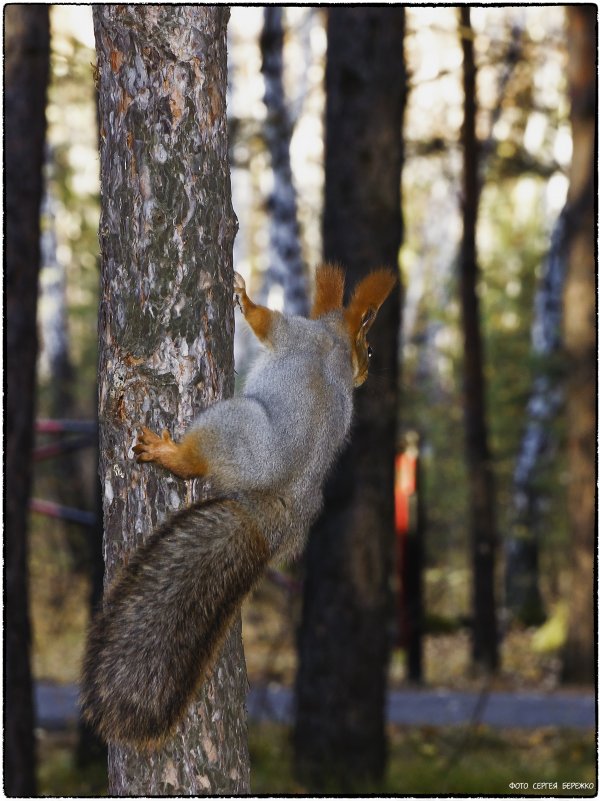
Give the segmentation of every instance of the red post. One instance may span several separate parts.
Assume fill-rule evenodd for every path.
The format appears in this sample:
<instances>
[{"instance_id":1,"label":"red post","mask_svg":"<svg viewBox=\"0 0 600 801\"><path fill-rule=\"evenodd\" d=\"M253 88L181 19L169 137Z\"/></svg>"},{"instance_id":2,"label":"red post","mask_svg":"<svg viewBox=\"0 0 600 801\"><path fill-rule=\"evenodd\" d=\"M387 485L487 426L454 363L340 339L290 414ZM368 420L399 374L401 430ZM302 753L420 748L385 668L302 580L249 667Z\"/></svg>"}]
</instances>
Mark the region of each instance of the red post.
<instances>
[{"instance_id":1,"label":"red post","mask_svg":"<svg viewBox=\"0 0 600 801\"><path fill-rule=\"evenodd\" d=\"M396 458L395 499L395 512L397 575L398 580L397 609L398 632L397 645L407 650L408 670L409 679L420 682L422 675L422 579L423 561L422 516L420 512L418 436L412 432L406 435L406 447Z\"/></svg>"}]
</instances>

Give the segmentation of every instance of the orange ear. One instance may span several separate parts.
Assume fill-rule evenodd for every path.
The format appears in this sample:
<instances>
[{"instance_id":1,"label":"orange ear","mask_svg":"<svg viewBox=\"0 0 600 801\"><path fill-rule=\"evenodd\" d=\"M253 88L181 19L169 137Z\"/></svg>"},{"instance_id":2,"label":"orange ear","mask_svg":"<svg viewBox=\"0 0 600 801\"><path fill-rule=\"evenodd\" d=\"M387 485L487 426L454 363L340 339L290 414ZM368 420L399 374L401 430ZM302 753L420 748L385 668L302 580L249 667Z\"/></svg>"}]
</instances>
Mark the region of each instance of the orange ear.
<instances>
[{"instance_id":1,"label":"orange ear","mask_svg":"<svg viewBox=\"0 0 600 801\"><path fill-rule=\"evenodd\" d=\"M346 319L352 336L356 336L362 327L366 333L371 326L379 309L398 280L392 271L384 268L372 272L359 282L355 288L351 299L345 312Z\"/></svg>"},{"instance_id":2,"label":"orange ear","mask_svg":"<svg viewBox=\"0 0 600 801\"><path fill-rule=\"evenodd\" d=\"M325 264L319 266L316 271L315 278L315 292L313 304L310 317L315 320L331 311L342 308L345 276L342 268L336 265Z\"/></svg>"}]
</instances>

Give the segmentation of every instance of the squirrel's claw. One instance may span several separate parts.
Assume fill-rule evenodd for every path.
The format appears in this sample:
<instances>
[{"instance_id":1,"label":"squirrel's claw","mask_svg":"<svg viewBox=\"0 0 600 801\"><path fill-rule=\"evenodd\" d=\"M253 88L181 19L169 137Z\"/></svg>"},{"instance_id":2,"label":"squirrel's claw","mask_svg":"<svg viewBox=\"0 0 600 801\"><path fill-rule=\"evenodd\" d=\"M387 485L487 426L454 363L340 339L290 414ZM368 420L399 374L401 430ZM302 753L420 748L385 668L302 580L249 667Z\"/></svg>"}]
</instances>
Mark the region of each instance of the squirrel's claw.
<instances>
[{"instance_id":1,"label":"squirrel's claw","mask_svg":"<svg viewBox=\"0 0 600 801\"><path fill-rule=\"evenodd\" d=\"M234 293L239 294L243 294L246 292L246 288L245 281L242 276L238 273L234 271Z\"/></svg>"},{"instance_id":2,"label":"squirrel's claw","mask_svg":"<svg viewBox=\"0 0 600 801\"><path fill-rule=\"evenodd\" d=\"M146 427L142 425L138 432L138 438L137 443L133 446L132 451L136 454L138 462L142 462L155 461L157 454L157 446L172 443L172 440L168 431L164 430L161 436L159 436Z\"/></svg>"},{"instance_id":3,"label":"squirrel's claw","mask_svg":"<svg viewBox=\"0 0 600 801\"><path fill-rule=\"evenodd\" d=\"M245 282L242 276L238 273L234 271L234 305L238 306L243 313L244 309L242 301L246 296L246 287Z\"/></svg>"}]
</instances>

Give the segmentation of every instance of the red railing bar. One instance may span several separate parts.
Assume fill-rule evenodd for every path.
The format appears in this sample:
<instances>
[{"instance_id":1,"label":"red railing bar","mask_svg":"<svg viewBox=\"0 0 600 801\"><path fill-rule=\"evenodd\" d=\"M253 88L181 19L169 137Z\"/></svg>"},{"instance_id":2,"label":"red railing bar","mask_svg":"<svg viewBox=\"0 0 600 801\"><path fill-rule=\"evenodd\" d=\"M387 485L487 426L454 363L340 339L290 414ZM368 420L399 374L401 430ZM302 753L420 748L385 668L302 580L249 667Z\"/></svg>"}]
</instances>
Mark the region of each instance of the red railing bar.
<instances>
[{"instance_id":1,"label":"red railing bar","mask_svg":"<svg viewBox=\"0 0 600 801\"><path fill-rule=\"evenodd\" d=\"M97 430L97 425L96 421L90 420L48 419L38 419L35 423L35 430L39 433L78 433L95 434Z\"/></svg>"},{"instance_id":2,"label":"red railing bar","mask_svg":"<svg viewBox=\"0 0 600 801\"><path fill-rule=\"evenodd\" d=\"M33 449L33 460L38 461L51 458L65 453L83 448L88 447L94 444L94 440L89 437L80 437L72 439L40 446Z\"/></svg>"},{"instance_id":3,"label":"red railing bar","mask_svg":"<svg viewBox=\"0 0 600 801\"><path fill-rule=\"evenodd\" d=\"M31 499L29 506L31 511L47 516L72 522L91 527L96 525L96 516L93 512L89 512L65 506L49 501L37 499Z\"/></svg>"}]
</instances>

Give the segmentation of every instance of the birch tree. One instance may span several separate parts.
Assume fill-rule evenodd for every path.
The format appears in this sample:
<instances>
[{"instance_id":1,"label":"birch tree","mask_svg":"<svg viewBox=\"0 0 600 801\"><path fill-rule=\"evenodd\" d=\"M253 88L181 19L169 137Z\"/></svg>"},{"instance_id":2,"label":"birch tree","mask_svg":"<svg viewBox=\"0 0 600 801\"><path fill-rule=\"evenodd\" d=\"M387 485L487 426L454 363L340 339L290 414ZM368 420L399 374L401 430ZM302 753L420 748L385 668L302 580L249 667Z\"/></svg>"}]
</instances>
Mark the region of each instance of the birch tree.
<instances>
[{"instance_id":1,"label":"birch tree","mask_svg":"<svg viewBox=\"0 0 600 801\"><path fill-rule=\"evenodd\" d=\"M554 227L548 253L542 267L542 274L535 297L531 341L532 353L543 369L537 368L526 410L526 420L513 475L513 521L505 544L506 564L505 573L506 605L517 619L527 625L538 625L546 619L539 585L539 551L544 499L538 485L540 472L554 445L551 424L563 403L563 391L549 369L550 360L558 354L562 344L561 331L562 308L561 301L565 269L566 211L562 211Z\"/></svg>"},{"instance_id":2,"label":"birch tree","mask_svg":"<svg viewBox=\"0 0 600 801\"><path fill-rule=\"evenodd\" d=\"M93 8L98 62L102 204L100 228L101 271L99 387L100 469L103 491L107 580L167 514L202 497L207 490L196 481L187 483L135 462L131 449L140 423L158 431L166 427L178 439L203 406L233 393L233 362L232 247L237 224L231 204L226 121L226 34L228 7L189 6L101 5ZM120 746L109 748L109 788L116 795L223 795L249 792L249 769L245 715L246 673L238 618L211 676L172 739L159 751L148 756Z\"/></svg>"},{"instance_id":3,"label":"birch tree","mask_svg":"<svg viewBox=\"0 0 600 801\"><path fill-rule=\"evenodd\" d=\"M302 257L296 195L291 168L290 147L292 132L292 123L286 100L283 77L283 46L284 42L283 7L266 6L264 10L264 23L261 38L262 71L265 83L264 101L267 113L264 128L264 133L270 156L273 176L273 188L269 198L270 224L268 282L280 285L283 290L284 308L287 313L307 316L309 312L306 269Z\"/></svg>"}]
</instances>

